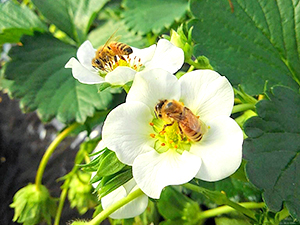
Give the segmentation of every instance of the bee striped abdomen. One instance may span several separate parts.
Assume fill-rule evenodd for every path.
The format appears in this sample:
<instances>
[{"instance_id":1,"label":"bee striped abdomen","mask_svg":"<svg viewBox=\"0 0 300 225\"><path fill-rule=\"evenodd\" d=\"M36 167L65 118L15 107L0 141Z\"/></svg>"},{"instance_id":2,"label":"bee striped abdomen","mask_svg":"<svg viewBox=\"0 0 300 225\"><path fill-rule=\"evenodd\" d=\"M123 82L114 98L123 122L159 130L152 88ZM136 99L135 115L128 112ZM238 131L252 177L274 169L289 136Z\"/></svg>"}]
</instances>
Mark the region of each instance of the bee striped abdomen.
<instances>
[{"instance_id":1,"label":"bee striped abdomen","mask_svg":"<svg viewBox=\"0 0 300 225\"><path fill-rule=\"evenodd\" d=\"M193 141L197 142L201 140L203 135L202 134L199 129L199 132L194 131L192 132L190 137L189 138Z\"/></svg>"}]
</instances>

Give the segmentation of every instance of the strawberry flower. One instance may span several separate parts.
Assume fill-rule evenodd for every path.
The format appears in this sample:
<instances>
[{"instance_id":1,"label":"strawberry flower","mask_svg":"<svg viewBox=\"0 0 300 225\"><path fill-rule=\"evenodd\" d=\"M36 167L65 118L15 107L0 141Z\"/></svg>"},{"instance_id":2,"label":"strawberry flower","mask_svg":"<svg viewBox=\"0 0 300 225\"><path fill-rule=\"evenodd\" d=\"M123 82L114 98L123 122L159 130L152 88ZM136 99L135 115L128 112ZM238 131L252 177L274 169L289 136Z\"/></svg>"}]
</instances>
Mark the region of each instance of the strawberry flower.
<instances>
[{"instance_id":1,"label":"strawberry flower","mask_svg":"<svg viewBox=\"0 0 300 225\"><path fill-rule=\"evenodd\" d=\"M227 177L234 173L240 165L242 157L242 149L243 135L242 131L235 121L230 116L234 101L234 93L232 87L226 78L211 70L197 70L186 74L178 79L169 72L161 69L153 69L138 73L126 98L126 102L120 105L110 112L105 121L103 129L103 141L108 148L116 153L119 160L123 163L132 166L134 178L137 184L145 194L152 198L158 199L163 188L169 185L177 185L186 183L195 177L207 181L217 181ZM192 111L202 125L204 135L200 141L189 140L185 135L181 133L177 122L166 126L167 122L156 117L154 109L158 102L164 100L176 100Z\"/></svg>"},{"instance_id":2,"label":"strawberry flower","mask_svg":"<svg viewBox=\"0 0 300 225\"><path fill-rule=\"evenodd\" d=\"M144 49L140 49L131 47L133 51L129 56L125 56L112 64L106 66L104 70L97 69L92 66L92 61L96 53L96 49L94 49L90 41L85 41L79 48L77 52L77 59L73 57L69 60L65 66L65 68L72 68L73 77L82 83L89 84L94 84L107 82L114 85L123 85L130 81L132 81L136 73L140 71L146 71L155 68L161 68L173 73L179 70L183 64L184 60L184 55L183 50L175 46L165 39L160 39L157 44Z\"/></svg>"}]
</instances>

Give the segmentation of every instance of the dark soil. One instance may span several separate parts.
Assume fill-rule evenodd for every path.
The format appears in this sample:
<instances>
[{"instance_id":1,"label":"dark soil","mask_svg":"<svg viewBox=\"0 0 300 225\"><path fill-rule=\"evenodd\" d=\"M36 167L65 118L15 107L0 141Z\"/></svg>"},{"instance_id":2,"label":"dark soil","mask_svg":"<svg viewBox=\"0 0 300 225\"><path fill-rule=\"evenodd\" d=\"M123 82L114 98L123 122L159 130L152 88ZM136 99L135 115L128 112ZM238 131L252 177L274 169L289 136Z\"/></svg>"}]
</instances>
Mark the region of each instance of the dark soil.
<instances>
[{"instance_id":1,"label":"dark soil","mask_svg":"<svg viewBox=\"0 0 300 225\"><path fill-rule=\"evenodd\" d=\"M21 188L25 186L29 183L34 183L37 169L40 161L46 149L55 137L57 133L57 129L51 124L45 124L41 123L35 112L24 114L20 110L18 101L9 99L7 95L0 92L0 176L1 180L0 185L0 225L18 224L12 221L14 211L9 206L12 202L14 194ZM43 178L43 184L49 189L50 193L53 197L60 197L60 185L63 183L56 180L63 176L72 169L75 156L78 150L79 146L70 149L70 144L74 141L75 137L71 138L66 138L58 147L48 163ZM77 218L92 218L92 210L81 216L77 213L76 209L70 209L67 201L62 214L61 224L66 224L66 222Z\"/></svg>"}]
</instances>

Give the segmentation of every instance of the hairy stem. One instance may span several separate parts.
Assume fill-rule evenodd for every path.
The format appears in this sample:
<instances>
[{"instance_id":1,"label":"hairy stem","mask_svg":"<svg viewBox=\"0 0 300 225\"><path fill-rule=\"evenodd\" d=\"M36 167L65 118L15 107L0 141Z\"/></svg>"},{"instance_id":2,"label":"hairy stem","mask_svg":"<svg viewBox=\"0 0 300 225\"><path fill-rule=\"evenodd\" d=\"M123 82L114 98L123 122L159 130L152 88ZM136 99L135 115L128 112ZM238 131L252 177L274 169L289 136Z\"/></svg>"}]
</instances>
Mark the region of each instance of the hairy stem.
<instances>
[{"instance_id":1,"label":"hairy stem","mask_svg":"<svg viewBox=\"0 0 300 225\"><path fill-rule=\"evenodd\" d=\"M77 128L80 124L76 123L73 124L67 128L57 136L47 149L39 165L36 176L35 183L37 190L40 190L40 188L42 181L42 177L46 166L49 159L54 151L61 141L69 135L73 130Z\"/></svg>"},{"instance_id":2,"label":"hairy stem","mask_svg":"<svg viewBox=\"0 0 300 225\"><path fill-rule=\"evenodd\" d=\"M199 219L200 220L209 218L217 216L223 214L229 213L235 211L235 209L229 206L221 206L219 207L201 212L198 217ZM266 205L265 204L264 202L257 203L255 202L243 202L238 204L242 206L243 207L249 209L257 209L262 208Z\"/></svg>"},{"instance_id":3,"label":"hairy stem","mask_svg":"<svg viewBox=\"0 0 300 225\"><path fill-rule=\"evenodd\" d=\"M250 103L246 103L244 104L239 104L234 106L232 110L232 114L239 112L241 112L249 110L255 110L255 104Z\"/></svg>"}]
</instances>

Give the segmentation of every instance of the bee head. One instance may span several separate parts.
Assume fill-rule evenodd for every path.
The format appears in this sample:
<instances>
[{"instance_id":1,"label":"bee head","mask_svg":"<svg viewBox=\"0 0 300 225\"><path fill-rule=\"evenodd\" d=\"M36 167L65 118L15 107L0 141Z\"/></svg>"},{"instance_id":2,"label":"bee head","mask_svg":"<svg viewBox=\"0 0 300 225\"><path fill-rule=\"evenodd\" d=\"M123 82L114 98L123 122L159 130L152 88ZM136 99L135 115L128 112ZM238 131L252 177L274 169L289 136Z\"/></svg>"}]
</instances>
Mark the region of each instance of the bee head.
<instances>
[{"instance_id":1,"label":"bee head","mask_svg":"<svg viewBox=\"0 0 300 225\"><path fill-rule=\"evenodd\" d=\"M162 117L162 115L161 110L163 106L167 101L166 99L164 100L160 100L155 107L155 108L154 112L156 117L161 119Z\"/></svg>"}]
</instances>

